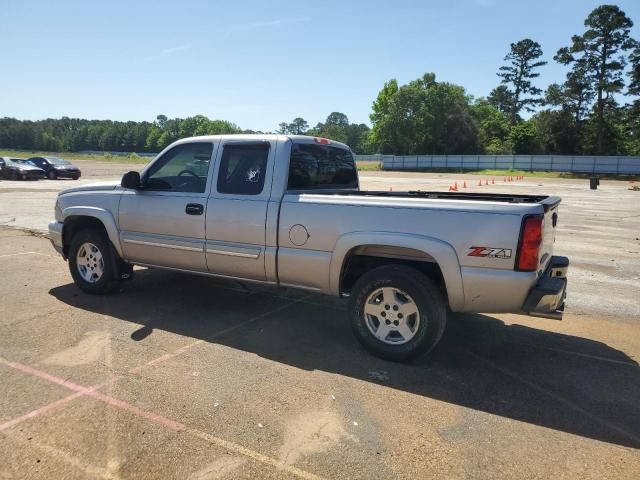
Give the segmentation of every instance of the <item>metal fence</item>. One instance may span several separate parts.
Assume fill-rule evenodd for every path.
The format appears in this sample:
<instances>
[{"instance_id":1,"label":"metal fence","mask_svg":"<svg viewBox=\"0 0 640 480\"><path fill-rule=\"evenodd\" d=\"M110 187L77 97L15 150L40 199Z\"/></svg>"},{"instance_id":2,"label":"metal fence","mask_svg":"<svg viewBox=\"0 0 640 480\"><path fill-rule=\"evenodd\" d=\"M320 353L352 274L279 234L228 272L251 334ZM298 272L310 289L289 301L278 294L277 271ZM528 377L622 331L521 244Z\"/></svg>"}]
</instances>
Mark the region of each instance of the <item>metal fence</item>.
<instances>
[{"instance_id":1,"label":"metal fence","mask_svg":"<svg viewBox=\"0 0 640 480\"><path fill-rule=\"evenodd\" d=\"M356 161L363 162L377 162L383 170L471 170L494 169L511 169L529 171L549 171L587 173L640 174L640 157L620 156L572 156L550 155L409 155L405 156L385 155L356 155Z\"/></svg>"}]
</instances>

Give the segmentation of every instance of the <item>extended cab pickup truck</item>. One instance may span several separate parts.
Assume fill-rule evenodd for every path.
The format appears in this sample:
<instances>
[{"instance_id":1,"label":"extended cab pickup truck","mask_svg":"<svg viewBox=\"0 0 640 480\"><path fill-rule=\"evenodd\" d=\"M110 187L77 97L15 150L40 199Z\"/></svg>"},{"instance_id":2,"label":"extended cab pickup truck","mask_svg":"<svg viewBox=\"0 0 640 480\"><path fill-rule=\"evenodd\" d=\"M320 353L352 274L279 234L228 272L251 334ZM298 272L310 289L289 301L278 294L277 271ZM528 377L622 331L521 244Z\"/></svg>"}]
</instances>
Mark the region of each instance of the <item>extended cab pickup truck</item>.
<instances>
[{"instance_id":1,"label":"extended cab pickup truck","mask_svg":"<svg viewBox=\"0 0 640 480\"><path fill-rule=\"evenodd\" d=\"M101 183L68 189L59 194L49 232L54 247L68 262L73 281L86 293L109 293L119 281L133 277L133 265L163 268L251 282L299 288L336 296L349 297L349 314L356 337L370 352L394 360L402 360L433 349L443 333L448 312L515 312L560 319L564 305L568 259L552 255L560 198L547 196L414 191L404 192L361 191L352 152L346 145L323 138L279 135L225 135L196 137L176 141L157 156L142 172L127 172L120 183Z\"/></svg>"}]
</instances>

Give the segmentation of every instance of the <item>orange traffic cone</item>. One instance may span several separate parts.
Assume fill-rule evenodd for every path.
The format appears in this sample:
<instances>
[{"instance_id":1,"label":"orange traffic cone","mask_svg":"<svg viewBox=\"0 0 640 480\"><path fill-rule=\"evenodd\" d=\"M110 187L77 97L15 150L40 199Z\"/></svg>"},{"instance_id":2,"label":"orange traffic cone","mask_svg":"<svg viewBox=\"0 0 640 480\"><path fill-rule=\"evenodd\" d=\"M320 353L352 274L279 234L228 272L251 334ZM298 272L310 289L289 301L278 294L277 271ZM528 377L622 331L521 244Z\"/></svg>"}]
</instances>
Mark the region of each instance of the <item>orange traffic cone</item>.
<instances>
[{"instance_id":1,"label":"orange traffic cone","mask_svg":"<svg viewBox=\"0 0 640 480\"><path fill-rule=\"evenodd\" d=\"M450 186L449 189L449 191L458 191L457 187L455 186Z\"/></svg>"},{"instance_id":2,"label":"orange traffic cone","mask_svg":"<svg viewBox=\"0 0 640 480\"><path fill-rule=\"evenodd\" d=\"M503 182L506 182L507 180L505 176L503 179Z\"/></svg>"},{"instance_id":3,"label":"orange traffic cone","mask_svg":"<svg viewBox=\"0 0 640 480\"><path fill-rule=\"evenodd\" d=\"M482 186L482 180L480 179L478 183L478 186Z\"/></svg>"},{"instance_id":4,"label":"orange traffic cone","mask_svg":"<svg viewBox=\"0 0 640 480\"><path fill-rule=\"evenodd\" d=\"M492 185L495 184L495 180L496 179L492 178L492 182L491 183Z\"/></svg>"},{"instance_id":5,"label":"orange traffic cone","mask_svg":"<svg viewBox=\"0 0 640 480\"><path fill-rule=\"evenodd\" d=\"M467 188L467 186L466 179L463 184L463 188Z\"/></svg>"}]
</instances>

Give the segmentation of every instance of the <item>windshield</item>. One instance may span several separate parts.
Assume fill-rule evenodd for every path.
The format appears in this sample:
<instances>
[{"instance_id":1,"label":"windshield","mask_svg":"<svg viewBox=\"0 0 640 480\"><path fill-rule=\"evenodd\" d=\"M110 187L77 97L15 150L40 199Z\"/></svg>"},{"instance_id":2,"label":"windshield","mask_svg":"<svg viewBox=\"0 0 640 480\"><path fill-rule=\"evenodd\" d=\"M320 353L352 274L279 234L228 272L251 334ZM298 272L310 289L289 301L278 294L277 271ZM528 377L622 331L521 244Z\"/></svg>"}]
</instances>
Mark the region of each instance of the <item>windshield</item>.
<instances>
[{"instance_id":1,"label":"windshield","mask_svg":"<svg viewBox=\"0 0 640 480\"><path fill-rule=\"evenodd\" d=\"M55 165L68 165L71 163L67 161L57 157L45 157L49 162Z\"/></svg>"}]
</instances>

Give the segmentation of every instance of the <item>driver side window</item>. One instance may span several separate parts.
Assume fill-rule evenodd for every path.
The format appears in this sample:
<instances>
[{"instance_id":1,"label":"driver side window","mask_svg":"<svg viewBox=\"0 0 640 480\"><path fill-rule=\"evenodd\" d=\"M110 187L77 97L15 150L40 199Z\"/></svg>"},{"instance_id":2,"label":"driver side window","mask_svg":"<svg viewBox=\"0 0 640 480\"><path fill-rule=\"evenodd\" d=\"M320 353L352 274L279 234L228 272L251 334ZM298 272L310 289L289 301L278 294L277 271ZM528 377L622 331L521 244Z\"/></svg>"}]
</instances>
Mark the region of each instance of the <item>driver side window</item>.
<instances>
[{"instance_id":1,"label":"driver side window","mask_svg":"<svg viewBox=\"0 0 640 480\"><path fill-rule=\"evenodd\" d=\"M206 142L180 144L167 152L153 164L147 172L142 182L144 190L158 190L180 192L201 193L205 191L207 178L212 156L213 144Z\"/></svg>"}]
</instances>

